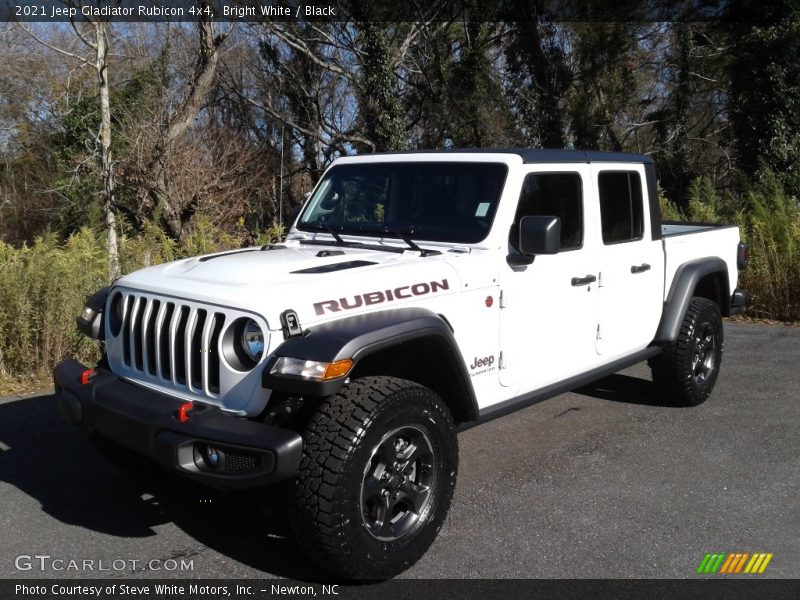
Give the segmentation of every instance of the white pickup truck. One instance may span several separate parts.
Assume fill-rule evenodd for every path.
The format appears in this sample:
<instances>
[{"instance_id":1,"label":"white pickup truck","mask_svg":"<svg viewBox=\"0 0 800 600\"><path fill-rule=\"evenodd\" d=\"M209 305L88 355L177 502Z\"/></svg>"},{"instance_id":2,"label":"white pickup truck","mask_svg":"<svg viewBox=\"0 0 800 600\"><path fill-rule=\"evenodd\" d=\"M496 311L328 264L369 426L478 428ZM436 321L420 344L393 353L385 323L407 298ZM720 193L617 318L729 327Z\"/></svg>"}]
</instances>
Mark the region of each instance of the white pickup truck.
<instances>
[{"instance_id":1,"label":"white pickup truck","mask_svg":"<svg viewBox=\"0 0 800 600\"><path fill-rule=\"evenodd\" d=\"M653 161L646 156L595 152L510 149L379 154L337 159L324 174L282 244L242 249L162 264L127 275L90 297L77 323L80 330L105 344L105 357L94 370L69 359L56 366L55 381L62 415L90 435L107 456L126 451L153 459L170 471L225 489L279 484L263 494L288 494L289 511L299 543L332 574L355 579L389 578L409 567L428 549L446 517L454 491L458 460L456 430L492 419L648 359L654 377L653 391L676 405L697 405L709 396L720 371L723 345L722 318L743 308L746 296L736 283L748 255L735 227L661 222Z\"/></svg>"}]
</instances>

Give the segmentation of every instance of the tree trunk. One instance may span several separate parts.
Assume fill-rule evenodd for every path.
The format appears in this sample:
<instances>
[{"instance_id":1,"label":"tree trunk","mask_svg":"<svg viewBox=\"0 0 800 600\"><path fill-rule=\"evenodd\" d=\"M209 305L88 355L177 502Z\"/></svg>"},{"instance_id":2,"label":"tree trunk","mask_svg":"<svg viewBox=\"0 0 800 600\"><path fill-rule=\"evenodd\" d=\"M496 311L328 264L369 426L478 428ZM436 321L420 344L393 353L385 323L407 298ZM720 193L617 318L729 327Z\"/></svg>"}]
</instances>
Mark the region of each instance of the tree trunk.
<instances>
[{"instance_id":1,"label":"tree trunk","mask_svg":"<svg viewBox=\"0 0 800 600\"><path fill-rule=\"evenodd\" d=\"M106 241L108 257L108 280L112 281L121 275L119 259L117 229L116 220L114 212L114 184L111 139L111 115L107 66L108 36L107 23L98 21L94 23L96 34L96 54L95 67L97 71L100 100L100 122L99 137L101 149L101 162L103 186L103 211L106 230Z\"/></svg>"},{"instance_id":2,"label":"tree trunk","mask_svg":"<svg viewBox=\"0 0 800 600\"><path fill-rule=\"evenodd\" d=\"M186 205L169 196L167 172L174 144L184 135L203 109L204 103L213 86L219 55L218 51L228 34L214 36L213 19L207 15L202 17L198 23L200 42L196 64L185 96L171 117L167 118L161 139L155 144L144 172L143 183L137 195L141 221L151 218L159 210L163 230L176 241L184 242L187 232L186 226L197 208L199 197L195 196ZM198 4L205 10L211 5L207 2L203 1Z\"/></svg>"}]
</instances>

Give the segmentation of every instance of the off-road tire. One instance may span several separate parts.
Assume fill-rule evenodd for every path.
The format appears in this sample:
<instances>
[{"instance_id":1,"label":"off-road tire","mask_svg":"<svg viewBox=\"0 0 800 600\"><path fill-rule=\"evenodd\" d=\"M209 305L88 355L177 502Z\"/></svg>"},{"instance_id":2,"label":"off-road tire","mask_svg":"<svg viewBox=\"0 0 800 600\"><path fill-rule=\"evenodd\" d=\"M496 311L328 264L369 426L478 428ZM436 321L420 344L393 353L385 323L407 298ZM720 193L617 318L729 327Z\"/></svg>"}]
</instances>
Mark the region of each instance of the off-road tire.
<instances>
[{"instance_id":1,"label":"off-road tire","mask_svg":"<svg viewBox=\"0 0 800 600\"><path fill-rule=\"evenodd\" d=\"M721 365L723 348L723 327L719 309L716 303L706 298L693 297L688 307L677 339L664 348L663 352L649 361L654 384L659 395L668 403L679 406L696 406L704 402L710 395L717 379Z\"/></svg>"},{"instance_id":2,"label":"off-road tire","mask_svg":"<svg viewBox=\"0 0 800 600\"><path fill-rule=\"evenodd\" d=\"M335 576L353 580L385 580L407 569L423 555L437 536L449 510L456 482L458 453L455 429L449 410L434 392L416 383L396 378L379 376L355 379L337 394L324 400L307 423L303 435L303 452L289 507L293 528L299 545L321 566ZM380 501L385 497L388 512L397 511L396 523L380 517ZM412 503L419 504L419 511L411 510ZM402 499L389 506L397 494Z\"/></svg>"}]
</instances>

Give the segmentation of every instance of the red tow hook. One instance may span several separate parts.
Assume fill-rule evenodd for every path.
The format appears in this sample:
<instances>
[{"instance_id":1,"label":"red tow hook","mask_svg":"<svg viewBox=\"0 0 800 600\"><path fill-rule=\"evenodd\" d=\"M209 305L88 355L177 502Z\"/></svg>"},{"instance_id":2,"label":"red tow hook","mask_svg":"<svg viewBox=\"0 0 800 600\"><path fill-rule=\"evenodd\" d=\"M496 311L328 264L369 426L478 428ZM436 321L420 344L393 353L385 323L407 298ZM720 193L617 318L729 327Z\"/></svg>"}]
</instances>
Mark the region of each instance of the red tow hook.
<instances>
[{"instance_id":1,"label":"red tow hook","mask_svg":"<svg viewBox=\"0 0 800 600\"><path fill-rule=\"evenodd\" d=\"M92 379L95 373L95 369L86 369L81 373L80 378L80 385L87 385Z\"/></svg>"},{"instance_id":2,"label":"red tow hook","mask_svg":"<svg viewBox=\"0 0 800 600\"><path fill-rule=\"evenodd\" d=\"M176 412L176 417L179 422L183 423L189 420L190 417L189 412L193 407L193 402L184 402L179 408Z\"/></svg>"}]
</instances>

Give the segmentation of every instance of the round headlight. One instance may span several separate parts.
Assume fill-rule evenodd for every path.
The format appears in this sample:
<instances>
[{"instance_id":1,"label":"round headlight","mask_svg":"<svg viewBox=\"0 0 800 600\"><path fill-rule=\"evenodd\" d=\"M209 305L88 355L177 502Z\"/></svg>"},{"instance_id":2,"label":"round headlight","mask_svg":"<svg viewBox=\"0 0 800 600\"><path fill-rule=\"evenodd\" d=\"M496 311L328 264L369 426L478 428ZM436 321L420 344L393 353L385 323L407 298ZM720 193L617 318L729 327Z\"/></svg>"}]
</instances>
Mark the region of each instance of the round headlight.
<instances>
[{"instance_id":1,"label":"round headlight","mask_svg":"<svg viewBox=\"0 0 800 600\"><path fill-rule=\"evenodd\" d=\"M256 321L249 319L242 329L241 346L247 356L257 363L260 359L263 353L265 344L264 341L264 334L261 328Z\"/></svg>"}]
</instances>

